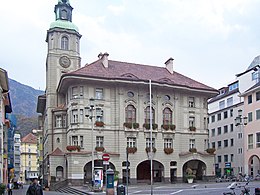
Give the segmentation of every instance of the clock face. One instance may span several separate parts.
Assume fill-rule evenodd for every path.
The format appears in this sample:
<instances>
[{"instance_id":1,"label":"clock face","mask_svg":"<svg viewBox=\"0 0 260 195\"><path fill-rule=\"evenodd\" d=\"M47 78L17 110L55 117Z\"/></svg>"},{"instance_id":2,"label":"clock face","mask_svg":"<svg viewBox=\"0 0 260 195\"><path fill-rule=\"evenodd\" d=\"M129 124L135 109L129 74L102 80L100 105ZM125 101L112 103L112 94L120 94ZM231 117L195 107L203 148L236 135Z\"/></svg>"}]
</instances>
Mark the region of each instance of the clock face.
<instances>
[{"instance_id":1,"label":"clock face","mask_svg":"<svg viewBox=\"0 0 260 195\"><path fill-rule=\"evenodd\" d=\"M60 65L65 68L68 68L69 67L71 63L70 59L66 56L62 56L59 60Z\"/></svg>"}]
</instances>

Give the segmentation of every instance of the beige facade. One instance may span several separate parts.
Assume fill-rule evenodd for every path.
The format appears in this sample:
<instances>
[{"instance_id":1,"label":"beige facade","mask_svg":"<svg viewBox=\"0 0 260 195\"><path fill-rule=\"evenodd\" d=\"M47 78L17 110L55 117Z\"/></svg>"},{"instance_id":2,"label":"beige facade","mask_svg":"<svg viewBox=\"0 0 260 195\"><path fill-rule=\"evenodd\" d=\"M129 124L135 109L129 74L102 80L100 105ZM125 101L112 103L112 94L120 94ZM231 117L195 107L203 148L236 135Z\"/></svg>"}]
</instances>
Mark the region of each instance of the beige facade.
<instances>
[{"instance_id":1,"label":"beige facade","mask_svg":"<svg viewBox=\"0 0 260 195\"><path fill-rule=\"evenodd\" d=\"M94 157L95 167L103 167L102 154L106 153L110 154L110 167L118 171L120 180L125 180L126 172L126 147L135 148L135 152L129 154L129 176L132 183L150 180L150 162L145 148L150 145L150 128L146 129L150 117L149 108L151 102L153 113L152 145L155 149L153 153L153 177L155 182L165 182L186 181L184 177L187 168L191 168L196 176L196 179L200 180L214 176L214 155L205 151L208 147L207 112L207 99L217 94L216 90L175 72L172 58L168 59L165 67L157 67L131 63L126 63L109 60L107 53L100 54L98 60L80 69L79 41L81 36L75 28L71 28L72 22L71 23L70 27L51 26L47 34L48 51L47 62L46 94L38 98L37 111L42 114L42 119L44 150L44 177L51 183L66 179L72 183L83 183L91 182L91 164ZM99 119L94 112L93 119L93 130L91 120L86 117L85 107L90 105L90 98L94 98L94 108L100 108L102 115ZM152 101L149 100L149 79L152 83ZM55 8L57 14L60 5L70 10L69 6L60 2ZM64 48L62 42L68 38L68 47ZM91 152L95 149L93 159ZM64 56L69 57L64 61ZM78 146L78 152L74 146Z\"/></svg>"}]
</instances>

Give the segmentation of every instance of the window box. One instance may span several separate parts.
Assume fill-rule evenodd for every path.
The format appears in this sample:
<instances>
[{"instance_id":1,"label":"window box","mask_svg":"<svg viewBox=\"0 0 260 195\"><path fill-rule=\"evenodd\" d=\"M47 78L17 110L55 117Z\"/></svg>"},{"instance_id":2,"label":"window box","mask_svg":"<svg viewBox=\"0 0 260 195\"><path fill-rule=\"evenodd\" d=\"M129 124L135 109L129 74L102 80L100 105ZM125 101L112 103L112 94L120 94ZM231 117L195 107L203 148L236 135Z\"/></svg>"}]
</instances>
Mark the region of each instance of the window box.
<instances>
[{"instance_id":1,"label":"window box","mask_svg":"<svg viewBox=\"0 0 260 195\"><path fill-rule=\"evenodd\" d=\"M134 128L132 129L138 129L139 127L139 123L128 123L126 122L122 125L125 127L130 129Z\"/></svg>"},{"instance_id":2,"label":"window box","mask_svg":"<svg viewBox=\"0 0 260 195\"><path fill-rule=\"evenodd\" d=\"M193 153L197 153L197 149L195 148L191 148L190 147L189 152Z\"/></svg>"},{"instance_id":3,"label":"window box","mask_svg":"<svg viewBox=\"0 0 260 195\"><path fill-rule=\"evenodd\" d=\"M105 123L104 125L104 122L100 121L96 121L95 124L96 127L104 127Z\"/></svg>"},{"instance_id":4,"label":"window box","mask_svg":"<svg viewBox=\"0 0 260 195\"><path fill-rule=\"evenodd\" d=\"M215 148L209 148L205 150L207 151L206 152L210 154L214 154L216 150Z\"/></svg>"},{"instance_id":5,"label":"window box","mask_svg":"<svg viewBox=\"0 0 260 195\"><path fill-rule=\"evenodd\" d=\"M73 146L68 146L65 148L69 151L77 151L75 150L80 151L80 146L79 146L71 145Z\"/></svg>"},{"instance_id":6,"label":"window box","mask_svg":"<svg viewBox=\"0 0 260 195\"><path fill-rule=\"evenodd\" d=\"M196 131L196 127L191 126L190 128L189 126L189 130L192 131Z\"/></svg>"},{"instance_id":7,"label":"window box","mask_svg":"<svg viewBox=\"0 0 260 195\"><path fill-rule=\"evenodd\" d=\"M148 123L144 123L143 126L145 129L149 130L150 128L150 124ZM155 130L158 128L158 124L152 124L152 129Z\"/></svg>"},{"instance_id":8,"label":"window box","mask_svg":"<svg viewBox=\"0 0 260 195\"><path fill-rule=\"evenodd\" d=\"M150 152L150 147L146 147L145 150L147 153ZM151 148L154 150L152 152L156 153L155 152L157 151L155 147Z\"/></svg>"},{"instance_id":9,"label":"window box","mask_svg":"<svg viewBox=\"0 0 260 195\"><path fill-rule=\"evenodd\" d=\"M102 152L106 149L105 148L101 146L102 147L97 147L99 146L95 147L95 150L98 152Z\"/></svg>"},{"instance_id":10,"label":"window box","mask_svg":"<svg viewBox=\"0 0 260 195\"><path fill-rule=\"evenodd\" d=\"M175 130L176 128L177 127L173 124L170 125L164 124L160 126L162 127L161 128L165 130L170 130L168 129L172 130Z\"/></svg>"},{"instance_id":11,"label":"window box","mask_svg":"<svg viewBox=\"0 0 260 195\"><path fill-rule=\"evenodd\" d=\"M173 153L174 149L173 151L173 148L164 148L164 150L165 154L169 155L169 154Z\"/></svg>"},{"instance_id":12,"label":"window box","mask_svg":"<svg viewBox=\"0 0 260 195\"><path fill-rule=\"evenodd\" d=\"M127 152L130 153L134 154L137 150L137 147L127 147Z\"/></svg>"}]
</instances>

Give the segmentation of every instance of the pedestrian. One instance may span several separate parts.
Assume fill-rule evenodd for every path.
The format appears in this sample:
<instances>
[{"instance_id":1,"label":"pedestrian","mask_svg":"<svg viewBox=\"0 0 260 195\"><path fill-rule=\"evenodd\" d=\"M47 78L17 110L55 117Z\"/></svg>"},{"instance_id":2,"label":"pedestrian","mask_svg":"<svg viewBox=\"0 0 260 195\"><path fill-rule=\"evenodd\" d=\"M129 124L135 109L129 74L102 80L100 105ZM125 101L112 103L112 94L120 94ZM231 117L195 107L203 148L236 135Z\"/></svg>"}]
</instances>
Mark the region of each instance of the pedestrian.
<instances>
[{"instance_id":1,"label":"pedestrian","mask_svg":"<svg viewBox=\"0 0 260 195\"><path fill-rule=\"evenodd\" d=\"M27 191L26 195L43 195L43 191L42 186L39 184L38 179L39 178L34 178L31 185L29 187Z\"/></svg>"},{"instance_id":2,"label":"pedestrian","mask_svg":"<svg viewBox=\"0 0 260 195\"><path fill-rule=\"evenodd\" d=\"M10 181L7 185L7 187L8 195L12 195L12 191L14 187L12 182Z\"/></svg>"}]
</instances>

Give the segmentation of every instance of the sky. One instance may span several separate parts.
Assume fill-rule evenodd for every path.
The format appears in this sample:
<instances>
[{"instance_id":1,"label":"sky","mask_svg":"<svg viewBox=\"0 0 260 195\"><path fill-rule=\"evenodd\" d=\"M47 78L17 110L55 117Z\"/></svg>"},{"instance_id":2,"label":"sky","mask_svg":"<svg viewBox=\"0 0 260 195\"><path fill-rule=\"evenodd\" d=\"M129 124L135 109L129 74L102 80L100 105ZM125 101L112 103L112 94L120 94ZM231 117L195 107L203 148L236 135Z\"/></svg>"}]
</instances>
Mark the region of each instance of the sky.
<instances>
[{"instance_id":1,"label":"sky","mask_svg":"<svg viewBox=\"0 0 260 195\"><path fill-rule=\"evenodd\" d=\"M73 23L77 25L82 36L80 46L82 61L81 67L96 60L99 53L109 52L109 59L164 67L166 62L170 57L174 58L174 71L182 74L216 89L226 86L236 79L235 75L246 70L255 57L260 55L260 25L259 14L260 0L254 0L125 0L69 0L73 9ZM0 67L6 70L9 78L37 89L45 90L45 67L47 52L46 34L51 22L55 21L54 7L59 0L14 0L10 1L1 1L0 24Z\"/></svg>"}]
</instances>

